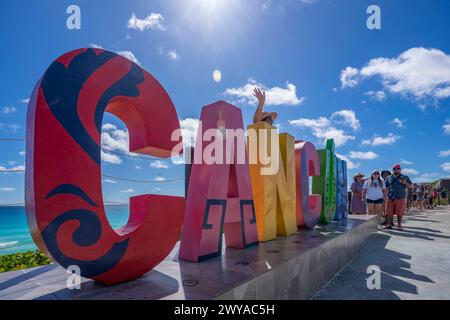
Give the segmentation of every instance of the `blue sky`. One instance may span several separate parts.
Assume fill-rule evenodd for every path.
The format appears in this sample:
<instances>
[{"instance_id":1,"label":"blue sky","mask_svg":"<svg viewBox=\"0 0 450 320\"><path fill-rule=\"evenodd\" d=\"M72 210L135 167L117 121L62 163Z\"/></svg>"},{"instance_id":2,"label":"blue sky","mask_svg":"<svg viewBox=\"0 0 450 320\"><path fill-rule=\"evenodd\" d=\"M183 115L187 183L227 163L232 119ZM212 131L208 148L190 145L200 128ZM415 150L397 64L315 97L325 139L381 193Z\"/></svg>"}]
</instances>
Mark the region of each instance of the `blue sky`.
<instances>
[{"instance_id":1,"label":"blue sky","mask_svg":"<svg viewBox=\"0 0 450 320\"><path fill-rule=\"evenodd\" d=\"M413 1L263 0L105 1L39 1L35 0L21 1L3 0L0 4L1 51L0 56L0 138L23 138L25 134L26 101L38 79L54 59L66 52L80 47L99 46L135 59L161 82L173 100L183 127L194 128L202 106L223 99L242 107L245 124L251 121L255 107L248 91L256 84L263 85L269 94L266 109L278 112L280 129L321 148L326 137L335 137L338 144L336 152L350 161L350 176L357 171L368 173L373 169L391 168L394 163L401 163L414 182L426 181L450 175L450 41L449 1ZM184 177L184 167L166 160L159 162L120 156L112 152L104 156L103 173L117 176L151 180ZM129 196L146 193L183 194L184 181L147 184L112 181L104 179L104 200L126 202ZM23 202L23 173L0 173L0 203ZM23 168L25 159L23 142L0 141L0 171ZM126 152L126 130L123 124L112 116L105 116L104 146L115 152ZM81 7L81 30L66 29L67 8L71 3ZM381 30L370 30L366 27L367 7L376 3L381 9ZM213 80L213 70L221 70L221 82Z\"/></svg>"}]
</instances>

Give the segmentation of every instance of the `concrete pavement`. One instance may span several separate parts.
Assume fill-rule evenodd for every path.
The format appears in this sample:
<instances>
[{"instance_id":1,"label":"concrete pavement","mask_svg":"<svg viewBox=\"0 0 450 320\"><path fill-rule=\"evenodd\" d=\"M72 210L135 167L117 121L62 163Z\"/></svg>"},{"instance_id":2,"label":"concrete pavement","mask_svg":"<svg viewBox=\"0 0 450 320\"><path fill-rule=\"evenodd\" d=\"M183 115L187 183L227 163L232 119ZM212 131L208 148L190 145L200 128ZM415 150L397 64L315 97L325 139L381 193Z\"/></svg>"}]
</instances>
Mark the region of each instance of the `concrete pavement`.
<instances>
[{"instance_id":1,"label":"concrete pavement","mask_svg":"<svg viewBox=\"0 0 450 320\"><path fill-rule=\"evenodd\" d=\"M364 249L317 293L313 299L385 299L389 300L406 299L450 299L450 207L439 207L439 208L420 212L414 211L408 214L403 225L405 231L399 231L395 229L384 231L379 231ZM366 280L371 274L367 274L367 268L372 265L380 266L381 273L381 289L368 289Z\"/></svg>"}]
</instances>

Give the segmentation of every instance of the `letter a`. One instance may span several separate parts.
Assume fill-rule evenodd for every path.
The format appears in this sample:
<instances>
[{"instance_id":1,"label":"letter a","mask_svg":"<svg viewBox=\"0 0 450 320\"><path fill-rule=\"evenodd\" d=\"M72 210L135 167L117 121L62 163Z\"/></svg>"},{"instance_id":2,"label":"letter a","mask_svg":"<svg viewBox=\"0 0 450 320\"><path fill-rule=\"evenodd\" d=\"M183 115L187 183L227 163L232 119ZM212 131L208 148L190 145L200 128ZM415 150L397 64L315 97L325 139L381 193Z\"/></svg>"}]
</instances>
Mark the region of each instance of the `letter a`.
<instances>
[{"instance_id":1,"label":"letter a","mask_svg":"<svg viewBox=\"0 0 450 320\"><path fill-rule=\"evenodd\" d=\"M381 10L379 6L377 5L370 5L367 9L367 14L371 14L367 19L366 24L368 29L370 30L377 29L381 29Z\"/></svg>"},{"instance_id":2,"label":"letter a","mask_svg":"<svg viewBox=\"0 0 450 320\"><path fill-rule=\"evenodd\" d=\"M222 154L223 159L217 159L217 153L215 163L210 164L193 162L191 169L184 221L183 235L179 255L181 259L197 262L216 257L221 255L222 247L222 236L225 232L227 247L242 248L257 245L258 241L255 214L249 173L248 162L245 157L243 163L236 161L240 154L245 155L245 137L241 110L226 102L220 101L203 108L200 119L202 124L198 132L195 150L195 154L202 154L209 143L201 138L206 131L213 129L231 131L240 133L237 138L238 142L234 143L229 154ZM220 143L224 150L230 135L228 135Z\"/></svg>"},{"instance_id":3,"label":"letter a","mask_svg":"<svg viewBox=\"0 0 450 320\"><path fill-rule=\"evenodd\" d=\"M66 12L68 14L72 14L67 18L66 23L66 25L69 30L72 30L77 29L77 30L81 29L81 10L79 6L75 5L70 5L69 7L68 5Z\"/></svg>"}]
</instances>

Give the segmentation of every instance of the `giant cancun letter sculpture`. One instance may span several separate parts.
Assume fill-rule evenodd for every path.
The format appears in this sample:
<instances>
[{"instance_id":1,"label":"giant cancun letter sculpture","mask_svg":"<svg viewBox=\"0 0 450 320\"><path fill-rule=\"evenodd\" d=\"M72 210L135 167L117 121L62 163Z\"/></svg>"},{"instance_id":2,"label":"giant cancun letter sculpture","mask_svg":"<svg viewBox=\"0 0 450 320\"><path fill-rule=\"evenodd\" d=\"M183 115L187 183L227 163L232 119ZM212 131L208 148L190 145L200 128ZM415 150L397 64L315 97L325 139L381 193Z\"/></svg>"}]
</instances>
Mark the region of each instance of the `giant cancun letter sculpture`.
<instances>
[{"instance_id":1,"label":"giant cancun letter sculpture","mask_svg":"<svg viewBox=\"0 0 450 320\"><path fill-rule=\"evenodd\" d=\"M317 152L313 144L309 142L301 141L297 141L295 148L295 167L296 171L295 175L296 179L296 204L297 226L301 228L312 228L319 222L322 204L322 198L321 194L309 194L309 177L320 176L320 164Z\"/></svg>"},{"instance_id":2,"label":"giant cancun letter sculpture","mask_svg":"<svg viewBox=\"0 0 450 320\"><path fill-rule=\"evenodd\" d=\"M313 177L313 193L318 193L322 195L322 205L320 219L320 223L327 224L331 222L335 215L336 188L335 173L335 167L336 157L334 154L334 139L328 139L326 143L326 149L317 150L320 163L321 173L319 177Z\"/></svg>"},{"instance_id":3,"label":"giant cancun letter sculpture","mask_svg":"<svg viewBox=\"0 0 450 320\"><path fill-rule=\"evenodd\" d=\"M227 247L244 248L257 245L258 240L253 199L245 147L245 135L241 110L226 102L220 101L202 109L200 126L198 131L194 154L194 162L191 168L183 230L183 236L179 255L182 259L196 262L219 256L222 252L222 236L224 232Z\"/></svg>"},{"instance_id":4,"label":"giant cancun letter sculpture","mask_svg":"<svg viewBox=\"0 0 450 320\"><path fill-rule=\"evenodd\" d=\"M65 54L52 63L34 89L27 112L26 208L29 227L33 238L40 250L64 267L76 264L81 270L81 275L108 284L113 284L135 279L151 269L164 259L173 247L179 237L184 209L184 198L160 195L142 195L130 199L130 216L127 224L119 230L112 230L104 211L101 183L101 147L100 136L104 111L108 111L120 118L128 126L130 137L130 151L161 157L169 157L175 144L171 139L171 132L180 128L177 114L169 96L157 80L135 63L117 54L99 49L79 49Z\"/></svg>"},{"instance_id":5,"label":"giant cancun letter sculpture","mask_svg":"<svg viewBox=\"0 0 450 320\"><path fill-rule=\"evenodd\" d=\"M327 217L330 217L330 220L334 218L336 210L336 201L337 175L336 171L337 165L336 166L335 144L334 139L327 139L326 143L326 147L329 151L329 164L330 168L329 175L329 185L328 191L329 195L328 196L329 204Z\"/></svg>"},{"instance_id":6,"label":"giant cancun letter sculpture","mask_svg":"<svg viewBox=\"0 0 450 320\"><path fill-rule=\"evenodd\" d=\"M345 220L347 217L348 195L347 194L347 162L341 159L336 158L337 175L336 182L337 180L336 186L337 184L336 191L336 214L333 220Z\"/></svg>"},{"instance_id":7,"label":"giant cancun letter sculpture","mask_svg":"<svg viewBox=\"0 0 450 320\"><path fill-rule=\"evenodd\" d=\"M278 135L276 132L276 128L264 122L260 122L248 126L248 153L250 165L250 172L252 187L257 219L258 235L260 241L266 241L275 239L278 234L284 236L296 233L297 228L295 208L295 163L294 159L295 143L294 138L290 135L285 133ZM272 165L264 162L261 158L264 155L270 155L271 162L275 161L279 164L274 172L264 173L264 168ZM272 134L274 134L276 139L272 139Z\"/></svg>"},{"instance_id":8,"label":"giant cancun letter sculpture","mask_svg":"<svg viewBox=\"0 0 450 320\"><path fill-rule=\"evenodd\" d=\"M328 153L330 152L326 149L321 149L317 151L320 164L320 176L313 177L312 182L312 192L316 194L321 194L321 209L320 218L319 222L323 224L329 223L332 217L328 217L328 202L329 204L328 195L328 190L329 178L328 180L329 172L329 158Z\"/></svg>"}]
</instances>

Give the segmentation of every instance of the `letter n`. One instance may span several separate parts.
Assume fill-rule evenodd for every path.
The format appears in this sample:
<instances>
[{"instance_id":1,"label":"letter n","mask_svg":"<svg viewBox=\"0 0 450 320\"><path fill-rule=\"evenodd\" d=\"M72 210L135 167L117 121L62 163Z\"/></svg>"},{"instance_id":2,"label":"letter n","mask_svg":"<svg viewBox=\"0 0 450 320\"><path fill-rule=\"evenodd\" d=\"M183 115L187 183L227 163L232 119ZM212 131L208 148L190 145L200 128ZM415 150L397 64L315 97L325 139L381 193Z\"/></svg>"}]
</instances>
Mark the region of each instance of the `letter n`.
<instances>
[{"instance_id":1,"label":"letter n","mask_svg":"<svg viewBox=\"0 0 450 320\"><path fill-rule=\"evenodd\" d=\"M194 152L202 154L208 144L202 138L205 132L212 129L217 131L216 140L224 131L238 133L236 137L228 133L221 143L213 142L216 146L221 145L226 152L222 152L223 159L210 164L193 162L191 169L184 221L183 235L179 255L181 259L197 262L220 256L222 251L222 237L225 232L227 247L244 248L257 245L258 241L255 214L245 145L245 135L241 110L234 106L222 101L203 107L200 120L202 124L199 128ZM233 144L229 151L228 149L229 144Z\"/></svg>"},{"instance_id":2,"label":"letter n","mask_svg":"<svg viewBox=\"0 0 450 320\"><path fill-rule=\"evenodd\" d=\"M256 216L258 231L258 236L260 241L268 241L276 238L277 234L283 236L294 234L297 230L295 207L295 160L294 162L295 142L294 137L285 133L279 135L278 139L274 139L270 136L276 133L276 128L264 122L259 122L249 126L247 130L256 132L257 142L251 141L249 132L249 159L257 159L256 163L250 163L250 173L252 184L253 196L255 200ZM277 170L273 170L268 174L264 174L264 170L268 167L273 167L274 162L278 164ZM270 163L261 163L261 155L269 155ZM272 144L279 143L279 149ZM259 157L255 157L254 152L259 153Z\"/></svg>"}]
</instances>

